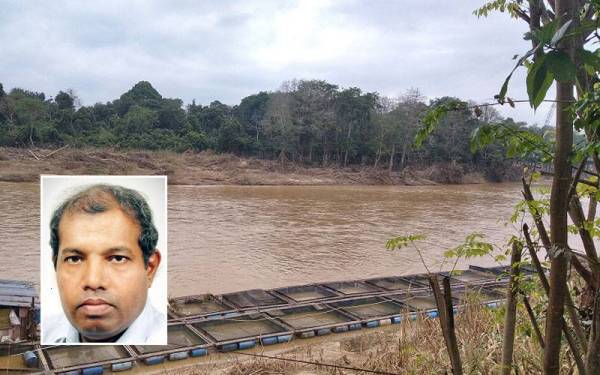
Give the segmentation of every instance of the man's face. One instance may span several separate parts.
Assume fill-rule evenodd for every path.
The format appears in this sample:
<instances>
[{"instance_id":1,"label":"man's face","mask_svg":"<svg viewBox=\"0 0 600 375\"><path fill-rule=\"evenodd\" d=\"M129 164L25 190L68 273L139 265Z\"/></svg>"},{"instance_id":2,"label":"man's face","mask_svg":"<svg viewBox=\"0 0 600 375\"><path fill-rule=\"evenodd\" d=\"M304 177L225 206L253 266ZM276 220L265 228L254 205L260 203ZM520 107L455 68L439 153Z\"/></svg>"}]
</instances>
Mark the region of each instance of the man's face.
<instances>
[{"instance_id":1,"label":"man's face","mask_svg":"<svg viewBox=\"0 0 600 375\"><path fill-rule=\"evenodd\" d=\"M138 317L145 305L148 291L160 260L160 254L156 252L145 267L141 248L138 243L140 228L138 223L116 207L105 212L92 214L81 212L65 213L60 222L58 230L60 242L56 269L58 286L63 309L72 325L79 331L83 338L89 341L104 341L112 338L124 331Z\"/></svg>"}]
</instances>

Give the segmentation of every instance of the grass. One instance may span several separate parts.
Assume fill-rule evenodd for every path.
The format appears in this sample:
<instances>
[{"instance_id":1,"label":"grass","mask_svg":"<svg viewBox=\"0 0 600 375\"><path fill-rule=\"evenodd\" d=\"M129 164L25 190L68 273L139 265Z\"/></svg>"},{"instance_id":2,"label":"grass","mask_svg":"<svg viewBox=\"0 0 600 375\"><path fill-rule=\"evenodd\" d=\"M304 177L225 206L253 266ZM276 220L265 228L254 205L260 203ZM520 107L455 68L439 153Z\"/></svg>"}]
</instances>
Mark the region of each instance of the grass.
<instances>
[{"instance_id":1,"label":"grass","mask_svg":"<svg viewBox=\"0 0 600 375\"><path fill-rule=\"evenodd\" d=\"M267 355L374 370L397 374L451 374L451 368L438 320L419 318L413 321L407 320L400 324L374 329L363 329L360 333L350 334L330 335L324 340L316 341L296 339L288 350L282 354L264 353ZM464 374L492 374L499 373L499 364L501 360L504 312L503 308L491 309L483 307L476 303L469 303L456 317L457 335L459 342ZM197 367L174 373L197 374L210 374L215 373L231 375L252 374L341 374L361 373L341 369L259 358L238 355L222 361L218 364L214 363L211 368ZM535 339L530 334L532 330L525 311L519 311L513 363L514 368L513 372L519 374L542 374L542 351ZM561 361L561 373L572 373L574 365L566 345L564 345Z\"/></svg>"}]
</instances>

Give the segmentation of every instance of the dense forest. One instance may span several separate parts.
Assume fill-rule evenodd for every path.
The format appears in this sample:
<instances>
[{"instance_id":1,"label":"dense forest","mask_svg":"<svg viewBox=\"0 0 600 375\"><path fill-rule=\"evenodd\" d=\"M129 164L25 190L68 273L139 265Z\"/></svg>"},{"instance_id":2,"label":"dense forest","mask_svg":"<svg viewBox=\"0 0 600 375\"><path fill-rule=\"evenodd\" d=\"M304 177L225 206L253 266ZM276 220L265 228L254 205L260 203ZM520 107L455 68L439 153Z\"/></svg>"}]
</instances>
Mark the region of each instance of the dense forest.
<instances>
[{"instance_id":1,"label":"dense forest","mask_svg":"<svg viewBox=\"0 0 600 375\"><path fill-rule=\"evenodd\" d=\"M474 111L468 108L456 111L442 120L438 129L422 148L415 149L413 142L420 120L429 109L455 99L448 96L427 102L417 89L411 89L399 98L392 99L354 87L344 89L322 80L294 80L286 82L275 92L261 92L243 98L238 105L231 106L215 101L206 106L193 102L185 107L181 99L164 98L149 82L140 81L114 101L86 106L77 105L79 100L72 90L61 91L53 98L41 93L13 87L7 94L0 83L0 146L23 147L59 147L67 144L73 147L113 147L121 149L162 149L178 151L211 149L218 152L300 163L306 165L366 165L398 171L408 166L421 166L446 163L484 172L492 180L502 179L499 173L513 163L506 158L502 145L488 147L483 151L471 153L468 135L482 123L503 123L505 127L543 133L545 130L502 118L493 107L481 107Z\"/></svg>"}]
</instances>

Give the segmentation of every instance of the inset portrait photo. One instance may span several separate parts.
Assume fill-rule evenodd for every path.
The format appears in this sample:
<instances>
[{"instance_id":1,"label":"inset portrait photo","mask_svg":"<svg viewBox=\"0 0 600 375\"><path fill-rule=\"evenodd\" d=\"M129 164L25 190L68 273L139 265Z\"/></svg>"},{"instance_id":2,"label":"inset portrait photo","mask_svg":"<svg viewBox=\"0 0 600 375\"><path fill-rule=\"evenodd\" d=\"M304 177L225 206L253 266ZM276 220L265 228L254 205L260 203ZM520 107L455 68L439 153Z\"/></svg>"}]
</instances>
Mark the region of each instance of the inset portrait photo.
<instances>
[{"instance_id":1,"label":"inset portrait photo","mask_svg":"<svg viewBox=\"0 0 600 375\"><path fill-rule=\"evenodd\" d=\"M76 344L167 345L167 200L167 176L41 176L41 285L41 341L43 345Z\"/></svg>"}]
</instances>

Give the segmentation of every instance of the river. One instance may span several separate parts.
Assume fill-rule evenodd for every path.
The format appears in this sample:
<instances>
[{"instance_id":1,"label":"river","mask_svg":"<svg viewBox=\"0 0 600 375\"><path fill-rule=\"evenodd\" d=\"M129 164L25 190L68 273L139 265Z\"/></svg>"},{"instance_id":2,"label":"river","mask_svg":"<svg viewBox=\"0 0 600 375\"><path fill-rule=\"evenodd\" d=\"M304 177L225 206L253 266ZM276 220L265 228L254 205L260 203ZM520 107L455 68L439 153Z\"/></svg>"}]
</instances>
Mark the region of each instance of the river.
<instances>
[{"instance_id":1,"label":"river","mask_svg":"<svg viewBox=\"0 0 600 375\"><path fill-rule=\"evenodd\" d=\"M487 240L501 246L515 231L514 226L506 224L520 196L520 184L453 185L413 187L399 186L280 186L169 186L168 239L168 267L169 295L176 296L203 293L220 293L255 288L270 288L316 282L363 278L420 272L425 269L413 247L391 252L385 248L386 240L396 235L421 234L427 238L417 243L429 266L438 270L443 259L443 251L459 244L468 233L477 232L484 234ZM0 277L39 282L39 184L0 182L0 272ZM470 260L471 264L490 265L496 264L491 257Z\"/></svg>"}]
</instances>

